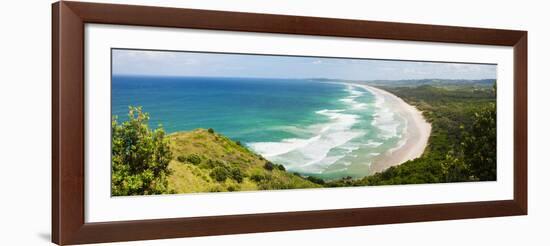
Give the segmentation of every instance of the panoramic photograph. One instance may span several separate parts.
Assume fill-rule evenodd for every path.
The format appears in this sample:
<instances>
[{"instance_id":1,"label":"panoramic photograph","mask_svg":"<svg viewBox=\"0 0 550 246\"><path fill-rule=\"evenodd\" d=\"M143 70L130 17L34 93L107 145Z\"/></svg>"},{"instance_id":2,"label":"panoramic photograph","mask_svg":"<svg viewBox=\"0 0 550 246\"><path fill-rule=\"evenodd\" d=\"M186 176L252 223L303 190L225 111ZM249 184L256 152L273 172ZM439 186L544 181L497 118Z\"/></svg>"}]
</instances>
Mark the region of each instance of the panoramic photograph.
<instances>
[{"instance_id":1,"label":"panoramic photograph","mask_svg":"<svg viewBox=\"0 0 550 246\"><path fill-rule=\"evenodd\" d=\"M465 63L273 55L124 49L111 49L111 196L121 196L322 188L495 181L497 176L496 143L496 91L497 65Z\"/></svg>"}]
</instances>

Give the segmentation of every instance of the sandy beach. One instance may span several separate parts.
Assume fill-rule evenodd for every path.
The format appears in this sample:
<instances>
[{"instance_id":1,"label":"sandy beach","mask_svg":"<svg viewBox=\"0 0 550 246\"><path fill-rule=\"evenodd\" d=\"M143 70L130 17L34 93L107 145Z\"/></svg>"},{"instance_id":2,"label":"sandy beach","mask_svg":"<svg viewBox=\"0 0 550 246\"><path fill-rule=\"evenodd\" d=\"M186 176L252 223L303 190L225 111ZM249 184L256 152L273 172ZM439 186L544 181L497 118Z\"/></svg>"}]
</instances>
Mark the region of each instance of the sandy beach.
<instances>
[{"instance_id":1,"label":"sandy beach","mask_svg":"<svg viewBox=\"0 0 550 246\"><path fill-rule=\"evenodd\" d=\"M421 112L413 106L409 105L402 99L386 91L370 86L362 84L353 84L359 86L371 92L377 97L382 97L384 102L384 107L390 107L393 112L405 118L407 122L407 126L403 133L403 139L396 148L391 149L385 153L381 154L371 165L370 168L371 174L382 171L392 166L398 165L409 160L412 160L421 156L426 148L431 131L431 124L426 121Z\"/></svg>"}]
</instances>

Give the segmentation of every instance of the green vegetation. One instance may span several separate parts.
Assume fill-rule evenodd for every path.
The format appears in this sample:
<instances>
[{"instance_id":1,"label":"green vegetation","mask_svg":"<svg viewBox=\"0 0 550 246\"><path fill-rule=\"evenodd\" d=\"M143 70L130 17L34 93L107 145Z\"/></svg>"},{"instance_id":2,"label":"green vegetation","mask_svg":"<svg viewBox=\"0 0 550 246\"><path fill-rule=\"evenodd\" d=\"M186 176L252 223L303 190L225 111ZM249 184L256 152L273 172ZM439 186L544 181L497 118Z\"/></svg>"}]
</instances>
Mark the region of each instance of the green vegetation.
<instances>
[{"instance_id":1,"label":"green vegetation","mask_svg":"<svg viewBox=\"0 0 550 246\"><path fill-rule=\"evenodd\" d=\"M432 130L427 149L421 157L390 168L382 172L357 180L347 178L326 183L327 187L403 184L410 184L452 182L483 181L496 180L496 101L495 88L486 85L480 86L442 86L423 85L415 87L379 87L392 93L402 98L422 111L427 120L432 124Z\"/></svg>"},{"instance_id":2,"label":"green vegetation","mask_svg":"<svg viewBox=\"0 0 550 246\"><path fill-rule=\"evenodd\" d=\"M448 89L463 89L466 87L489 87L496 83L494 79L467 80L465 79L409 79L407 80L381 80L359 81L373 86L380 87L416 87L426 85L437 87L444 87ZM312 79L323 82L328 81L330 82L335 80L334 79L316 78ZM339 80L342 82L357 83L357 80Z\"/></svg>"},{"instance_id":3,"label":"green vegetation","mask_svg":"<svg viewBox=\"0 0 550 246\"><path fill-rule=\"evenodd\" d=\"M169 175L168 165L172 157L172 155L163 129L160 127L153 131L148 128L147 123L149 119L148 114L142 112L141 107L129 107L128 121L118 124L116 116L112 120L112 195L116 196L129 195L143 195L169 193L167 175Z\"/></svg>"},{"instance_id":4,"label":"green vegetation","mask_svg":"<svg viewBox=\"0 0 550 246\"><path fill-rule=\"evenodd\" d=\"M201 159L199 155L195 154L191 154L187 156L185 155L179 155L177 158L178 161L183 163L188 162L192 164L197 165L201 163Z\"/></svg>"},{"instance_id":5,"label":"green vegetation","mask_svg":"<svg viewBox=\"0 0 550 246\"><path fill-rule=\"evenodd\" d=\"M322 185L325 185L325 181L323 179L312 176L308 176L307 179L308 180L314 183Z\"/></svg>"},{"instance_id":6,"label":"green vegetation","mask_svg":"<svg viewBox=\"0 0 550 246\"><path fill-rule=\"evenodd\" d=\"M188 132L180 132L168 135L171 150L177 158L171 161L169 167L172 172L168 177L168 187L178 193L259 190L288 189L322 187L318 184L310 181L305 178L286 172L284 166L270 162L234 141L210 129L198 129Z\"/></svg>"},{"instance_id":7,"label":"green vegetation","mask_svg":"<svg viewBox=\"0 0 550 246\"><path fill-rule=\"evenodd\" d=\"M112 195L136 195L180 193L236 191L355 186L480 181L496 180L496 100L495 89L485 80L459 85L459 83L430 80L410 82L400 81L394 86L377 86L402 98L422 111L425 117L433 126L427 149L421 157L386 170L360 179L346 177L338 180L328 181L312 176L304 177L299 174L287 172L284 166L269 161L259 155L252 152L238 141L233 141L209 128L165 135L161 127L151 131L146 124L150 117L139 108L130 107L128 121L119 124L114 116L112 123L113 140L112 149Z\"/></svg>"},{"instance_id":8,"label":"green vegetation","mask_svg":"<svg viewBox=\"0 0 550 246\"><path fill-rule=\"evenodd\" d=\"M284 166L279 164L275 164L269 161L266 161L263 167L265 167L263 168L269 171L273 171L271 170L276 169L283 171L285 171L286 170Z\"/></svg>"},{"instance_id":9,"label":"green vegetation","mask_svg":"<svg viewBox=\"0 0 550 246\"><path fill-rule=\"evenodd\" d=\"M466 135L462 148L463 152L462 154L464 161L470 168L473 174L480 180L495 180L496 176L496 108L493 103L490 107L484 108L475 114L475 120L470 130Z\"/></svg>"}]
</instances>

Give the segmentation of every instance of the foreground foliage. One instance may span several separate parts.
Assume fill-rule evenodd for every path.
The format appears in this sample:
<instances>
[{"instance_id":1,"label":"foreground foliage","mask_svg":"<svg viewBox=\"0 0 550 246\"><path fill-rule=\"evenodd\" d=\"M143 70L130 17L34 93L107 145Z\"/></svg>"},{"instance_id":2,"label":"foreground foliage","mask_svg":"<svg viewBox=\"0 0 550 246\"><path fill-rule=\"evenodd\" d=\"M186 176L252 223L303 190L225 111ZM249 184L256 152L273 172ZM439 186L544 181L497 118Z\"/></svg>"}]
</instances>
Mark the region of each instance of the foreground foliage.
<instances>
[{"instance_id":1,"label":"foreground foliage","mask_svg":"<svg viewBox=\"0 0 550 246\"><path fill-rule=\"evenodd\" d=\"M119 124L116 117L113 117L112 126L112 196L133 195L163 194L168 192L168 181L167 177L169 173L168 165L172 157L168 142L165 136L164 130L160 127L153 131L148 128L149 115L142 112L141 107L129 107L128 121Z\"/></svg>"}]
</instances>

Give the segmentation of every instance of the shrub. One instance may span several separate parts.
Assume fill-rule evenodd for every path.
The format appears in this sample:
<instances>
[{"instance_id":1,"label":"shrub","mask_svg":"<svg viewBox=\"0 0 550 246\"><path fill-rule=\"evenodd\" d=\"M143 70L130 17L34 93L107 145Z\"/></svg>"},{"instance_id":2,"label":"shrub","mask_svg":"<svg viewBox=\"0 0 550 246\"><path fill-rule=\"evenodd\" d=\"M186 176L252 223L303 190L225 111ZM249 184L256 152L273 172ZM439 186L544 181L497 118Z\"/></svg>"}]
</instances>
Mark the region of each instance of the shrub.
<instances>
[{"instance_id":1,"label":"shrub","mask_svg":"<svg viewBox=\"0 0 550 246\"><path fill-rule=\"evenodd\" d=\"M273 163L269 161L266 161L263 167L265 167L263 168L269 171L273 171L271 170L276 169L283 171L286 171L285 167L282 165Z\"/></svg>"},{"instance_id":2,"label":"shrub","mask_svg":"<svg viewBox=\"0 0 550 246\"><path fill-rule=\"evenodd\" d=\"M263 181L265 178L266 177L260 174L254 173L256 174L252 174L250 177L251 181L252 179L253 181L258 183Z\"/></svg>"},{"instance_id":3,"label":"shrub","mask_svg":"<svg viewBox=\"0 0 550 246\"><path fill-rule=\"evenodd\" d=\"M195 165L197 165L201 163L201 159L199 155L195 154L192 154L187 157L187 161Z\"/></svg>"},{"instance_id":4,"label":"shrub","mask_svg":"<svg viewBox=\"0 0 550 246\"><path fill-rule=\"evenodd\" d=\"M305 178L311 182L322 185L326 183L325 182L323 179L317 177L311 176L307 176L309 177Z\"/></svg>"},{"instance_id":5,"label":"shrub","mask_svg":"<svg viewBox=\"0 0 550 246\"><path fill-rule=\"evenodd\" d=\"M149 114L142 112L142 107L129 107L128 120L119 124L116 117L113 117L111 126L112 138L112 162L111 191L113 196L138 195L158 194L169 193L167 175L169 175L168 164L172 158L172 154L169 148L169 144L162 127L152 130L148 128Z\"/></svg>"},{"instance_id":6,"label":"shrub","mask_svg":"<svg viewBox=\"0 0 550 246\"><path fill-rule=\"evenodd\" d=\"M272 162L268 161L266 163L265 161L264 167L263 165L264 169L265 169L269 171L272 171L274 167L274 164Z\"/></svg>"},{"instance_id":7,"label":"shrub","mask_svg":"<svg viewBox=\"0 0 550 246\"><path fill-rule=\"evenodd\" d=\"M233 185L227 187L227 191L231 192L238 191L238 187L232 186Z\"/></svg>"},{"instance_id":8,"label":"shrub","mask_svg":"<svg viewBox=\"0 0 550 246\"><path fill-rule=\"evenodd\" d=\"M211 177L217 181L220 182L224 182L230 174L226 168L219 166L212 169L212 171L210 173L210 177Z\"/></svg>"},{"instance_id":9,"label":"shrub","mask_svg":"<svg viewBox=\"0 0 550 246\"><path fill-rule=\"evenodd\" d=\"M231 178L240 183L243 181L243 175L240 169L238 168L232 168L230 171Z\"/></svg>"},{"instance_id":10,"label":"shrub","mask_svg":"<svg viewBox=\"0 0 550 246\"><path fill-rule=\"evenodd\" d=\"M242 146L242 143L240 141L236 141L236 143L238 146Z\"/></svg>"},{"instance_id":11,"label":"shrub","mask_svg":"<svg viewBox=\"0 0 550 246\"><path fill-rule=\"evenodd\" d=\"M212 128L208 128L208 130L207 131L212 134L214 133L214 130Z\"/></svg>"}]
</instances>

